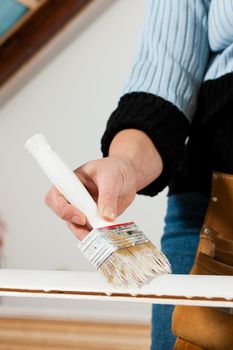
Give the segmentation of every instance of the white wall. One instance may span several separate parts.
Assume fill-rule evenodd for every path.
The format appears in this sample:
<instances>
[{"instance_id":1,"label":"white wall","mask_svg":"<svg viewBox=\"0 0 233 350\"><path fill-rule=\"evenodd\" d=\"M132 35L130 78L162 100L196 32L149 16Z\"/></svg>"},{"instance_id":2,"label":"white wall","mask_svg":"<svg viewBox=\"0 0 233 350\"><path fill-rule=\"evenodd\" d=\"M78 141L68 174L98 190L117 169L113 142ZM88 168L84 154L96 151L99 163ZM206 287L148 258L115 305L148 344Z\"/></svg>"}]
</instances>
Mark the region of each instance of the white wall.
<instances>
[{"instance_id":1,"label":"white wall","mask_svg":"<svg viewBox=\"0 0 233 350\"><path fill-rule=\"evenodd\" d=\"M144 0L105 0L110 6L90 25L82 33L78 32L68 45L63 42L65 49L56 56L15 93L6 103L2 104L0 113L0 150L1 154L0 213L7 226L5 253L6 267L13 268L90 270L90 265L79 252L75 238L67 229L65 224L55 217L44 204L43 199L49 185L47 179L23 147L25 140L36 132L43 132L54 147L73 168L88 160L100 157L100 138L103 132L107 118L116 106L121 89L132 61L144 9ZM148 320L150 316L150 307L143 305L108 304L52 301L46 302L38 300L5 300L4 309L27 313L66 315L72 317L95 317L140 320ZM140 196L122 218L135 220L157 245L162 231L165 202L165 193L155 198L148 198ZM52 44L39 57L51 56ZM28 69L36 71L39 61L34 60ZM66 39L67 33L63 33L59 38L59 45ZM16 79L11 85L12 90L20 82Z\"/></svg>"}]
</instances>

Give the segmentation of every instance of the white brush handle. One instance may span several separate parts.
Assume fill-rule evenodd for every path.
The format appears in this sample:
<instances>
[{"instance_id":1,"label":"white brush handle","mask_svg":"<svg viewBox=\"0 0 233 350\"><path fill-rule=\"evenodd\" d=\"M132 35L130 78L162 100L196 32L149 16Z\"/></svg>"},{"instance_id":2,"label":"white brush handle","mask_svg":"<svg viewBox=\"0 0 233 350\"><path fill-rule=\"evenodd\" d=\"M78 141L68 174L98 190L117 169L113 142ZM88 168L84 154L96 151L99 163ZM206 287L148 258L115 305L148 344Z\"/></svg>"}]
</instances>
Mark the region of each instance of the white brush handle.
<instances>
[{"instance_id":1,"label":"white brush handle","mask_svg":"<svg viewBox=\"0 0 233 350\"><path fill-rule=\"evenodd\" d=\"M33 156L37 161L48 177L53 184L64 196L70 203L84 213L93 229L94 228L109 226L109 222L105 221L99 216L95 202L80 180L78 178L51 148L46 139L42 134L37 134L33 136L26 142L25 147Z\"/></svg>"}]
</instances>

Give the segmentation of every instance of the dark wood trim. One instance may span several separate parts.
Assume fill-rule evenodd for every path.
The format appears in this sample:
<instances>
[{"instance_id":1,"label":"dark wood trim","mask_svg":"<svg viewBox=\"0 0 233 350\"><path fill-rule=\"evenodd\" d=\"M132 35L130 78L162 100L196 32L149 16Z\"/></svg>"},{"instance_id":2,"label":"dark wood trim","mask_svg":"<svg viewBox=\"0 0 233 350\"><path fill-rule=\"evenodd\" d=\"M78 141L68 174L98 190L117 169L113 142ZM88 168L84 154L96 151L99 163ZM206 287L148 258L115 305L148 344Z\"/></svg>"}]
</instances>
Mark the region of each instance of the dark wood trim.
<instances>
[{"instance_id":1,"label":"dark wood trim","mask_svg":"<svg viewBox=\"0 0 233 350\"><path fill-rule=\"evenodd\" d=\"M36 52L42 48L47 43L72 19L76 16L94 0L48 0L44 5L29 18L27 22L8 39L0 48L0 88L5 84L7 80L13 76L26 62L34 56Z\"/></svg>"},{"instance_id":2,"label":"dark wood trim","mask_svg":"<svg viewBox=\"0 0 233 350\"><path fill-rule=\"evenodd\" d=\"M28 10L25 14L20 17L7 31L7 32L0 36L0 45L1 45L13 35L13 33L17 31L30 17L31 16L39 9L39 7L43 5L47 0L21 0L16 0L17 2L22 4L25 6L27 1L30 3L30 1L35 1L35 5L30 7L27 6ZM24 5L23 3L25 1Z\"/></svg>"}]
</instances>

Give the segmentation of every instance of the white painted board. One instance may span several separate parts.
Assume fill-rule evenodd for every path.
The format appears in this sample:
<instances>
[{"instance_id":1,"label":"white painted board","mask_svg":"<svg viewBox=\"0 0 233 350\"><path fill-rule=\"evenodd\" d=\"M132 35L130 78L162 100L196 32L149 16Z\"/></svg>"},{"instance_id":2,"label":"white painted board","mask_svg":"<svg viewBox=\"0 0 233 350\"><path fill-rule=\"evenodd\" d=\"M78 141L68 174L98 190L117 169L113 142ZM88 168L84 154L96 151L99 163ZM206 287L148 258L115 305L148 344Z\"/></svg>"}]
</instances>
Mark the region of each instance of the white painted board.
<instances>
[{"instance_id":1,"label":"white painted board","mask_svg":"<svg viewBox=\"0 0 233 350\"><path fill-rule=\"evenodd\" d=\"M148 284L140 288L127 289L121 288L116 288L107 283L102 276L95 272L55 271L23 270L0 269L0 295L4 296L21 297L60 298L65 299L69 299L134 302L181 305L197 305L219 307L233 307L233 276L223 276L185 275L159 275Z\"/></svg>"}]
</instances>

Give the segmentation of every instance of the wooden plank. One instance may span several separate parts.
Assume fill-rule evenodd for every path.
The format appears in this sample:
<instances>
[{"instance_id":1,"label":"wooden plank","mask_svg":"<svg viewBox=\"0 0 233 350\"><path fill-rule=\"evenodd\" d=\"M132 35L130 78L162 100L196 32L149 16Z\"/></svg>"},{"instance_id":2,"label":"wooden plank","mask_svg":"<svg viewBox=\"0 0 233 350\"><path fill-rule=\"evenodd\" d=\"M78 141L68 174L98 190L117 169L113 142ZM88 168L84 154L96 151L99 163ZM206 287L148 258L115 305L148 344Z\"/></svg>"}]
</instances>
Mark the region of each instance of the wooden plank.
<instances>
[{"instance_id":1,"label":"wooden plank","mask_svg":"<svg viewBox=\"0 0 233 350\"><path fill-rule=\"evenodd\" d=\"M66 321L29 319L7 318L0 318L0 350L4 349L13 350L50 350L61 349L96 350L100 349L123 350L149 350L150 342L150 325L146 324L119 323Z\"/></svg>"},{"instance_id":2,"label":"wooden plank","mask_svg":"<svg viewBox=\"0 0 233 350\"><path fill-rule=\"evenodd\" d=\"M47 0L40 7L11 37L2 44L0 51L0 88L4 85L8 79L10 79L16 71L20 69L39 50L47 43L72 19L83 11L93 0Z\"/></svg>"},{"instance_id":3,"label":"wooden plank","mask_svg":"<svg viewBox=\"0 0 233 350\"><path fill-rule=\"evenodd\" d=\"M184 275L159 275L148 284L140 288L116 288L106 282L102 276L94 272L54 271L22 270L16 270L0 269L0 295L6 296L10 296L53 298L89 300L114 301L151 303L181 305L200 305L218 307L233 307L233 280L232 276L224 276Z\"/></svg>"}]
</instances>

